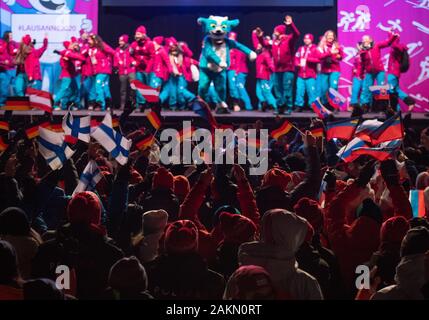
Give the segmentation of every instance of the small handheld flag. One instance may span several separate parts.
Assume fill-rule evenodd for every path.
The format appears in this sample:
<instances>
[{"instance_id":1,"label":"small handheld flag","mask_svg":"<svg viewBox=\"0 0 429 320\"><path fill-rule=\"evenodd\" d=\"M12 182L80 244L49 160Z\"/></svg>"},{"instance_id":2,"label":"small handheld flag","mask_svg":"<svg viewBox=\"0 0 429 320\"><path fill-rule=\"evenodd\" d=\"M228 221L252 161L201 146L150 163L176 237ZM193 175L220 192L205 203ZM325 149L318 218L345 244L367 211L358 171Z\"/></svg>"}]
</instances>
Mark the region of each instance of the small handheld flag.
<instances>
[{"instance_id":1,"label":"small handheld flag","mask_svg":"<svg viewBox=\"0 0 429 320\"><path fill-rule=\"evenodd\" d=\"M155 137L151 134L145 135L147 136L142 137L142 139L135 143L137 149L141 151L143 151L148 148L152 146L155 141Z\"/></svg>"},{"instance_id":2,"label":"small handheld flag","mask_svg":"<svg viewBox=\"0 0 429 320\"><path fill-rule=\"evenodd\" d=\"M355 132L359 122L359 118L351 118L353 119L349 119L332 122L328 122L326 125L326 137L328 141L333 140L331 139L336 138L346 140L350 140L353 136Z\"/></svg>"},{"instance_id":3,"label":"small handheld flag","mask_svg":"<svg viewBox=\"0 0 429 320\"><path fill-rule=\"evenodd\" d=\"M192 106L192 110L205 120L206 120L209 125L211 129L216 129L218 126L218 124L206 102L201 99L197 99L193 102Z\"/></svg>"},{"instance_id":4,"label":"small handheld flag","mask_svg":"<svg viewBox=\"0 0 429 320\"><path fill-rule=\"evenodd\" d=\"M84 142L89 143L90 139L90 131L91 117L89 116L77 118L74 118L70 111L63 117L62 127L65 133L65 138L66 142L73 144L77 143L78 139Z\"/></svg>"},{"instance_id":5,"label":"small handheld flag","mask_svg":"<svg viewBox=\"0 0 429 320\"><path fill-rule=\"evenodd\" d=\"M272 131L270 135L275 139L277 140L283 135L287 134L293 127L293 125L287 120L285 120L279 127L273 130Z\"/></svg>"},{"instance_id":6,"label":"small handheld flag","mask_svg":"<svg viewBox=\"0 0 429 320\"><path fill-rule=\"evenodd\" d=\"M328 92L327 93L327 97L329 104L333 107L338 110L340 110L344 107L346 102L346 98L333 88L330 88Z\"/></svg>"},{"instance_id":7,"label":"small handheld flag","mask_svg":"<svg viewBox=\"0 0 429 320\"><path fill-rule=\"evenodd\" d=\"M128 162L129 153L132 143L132 141L125 138L118 132L112 128L112 119L110 113L106 113L105 117L99 125L90 135L99 142L110 154L119 164L124 165Z\"/></svg>"},{"instance_id":8,"label":"small handheld flag","mask_svg":"<svg viewBox=\"0 0 429 320\"><path fill-rule=\"evenodd\" d=\"M33 108L39 109L49 113L52 113L52 96L49 92L28 87L26 91L27 96L29 96L30 106Z\"/></svg>"},{"instance_id":9,"label":"small handheld flag","mask_svg":"<svg viewBox=\"0 0 429 320\"><path fill-rule=\"evenodd\" d=\"M370 86L369 89L372 93L375 100L389 100L390 96L389 91L390 93L390 86L388 85L383 85L381 86Z\"/></svg>"},{"instance_id":10,"label":"small handheld flag","mask_svg":"<svg viewBox=\"0 0 429 320\"><path fill-rule=\"evenodd\" d=\"M353 154L353 150L357 149L358 148L367 147L367 145L364 141L359 138L356 137L344 146L338 151L337 156L342 159L345 163L351 162L360 156L356 154Z\"/></svg>"},{"instance_id":11,"label":"small handheld flag","mask_svg":"<svg viewBox=\"0 0 429 320\"><path fill-rule=\"evenodd\" d=\"M144 84L141 82L137 80L133 80L130 85L133 90L137 90L145 99L146 101L150 103L154 103L159 102L159 95L160 91L159 88L153 88L149 86Z\"/></svg>"},{"instance_id":12,"label":"small handheld flag","mask_svg":"<svg viewBox=\"0 0 429 320\"><path fill-rule=\"evenodd\" d=\"M397 112L397 114L386 120L375 130L370 133L371 144L376 145L388 141L398 139L402 139L403 137L404 131L402 123L401 114Z\"/></svg>"},{"instance_id":13,"label":"small handheld flag","mask_svg":"<svg viewBox=\"0 0 429 320\"><path fill-rule=\"evenodd\" d=\"M80 192L87 191L94 191L97 184L102 178L102 174L97 164L94 160L90 160L84 170L81 176L80 177L79 182L73 193L73 195Z\"/></svg>"},{"instance_id":14,"label":"small handheld flag","mask_svg":"<svg viewBox=\"0 0 429 320\"><path fill-rule=\"evenodd\" d=\"M328 116L332 114L332 112L325 107L320 100L320 98L317 98L311 105L313 110L318 116L319 118L324 119L328 117Z\"/></svg>"},{"instance_id":15,"label":"small handheld flag","mask_svg":"<svg viewBox=\"0 0 429 320\"><path fill-rule=\"evenodd\" d=\"M61 168L66 161L76 152L68 147L64 140L64 133L56 133L44 128L39 127L39 136L38 140L39 144L39 151L45 159L52 170L57 170Z\"/></svg>"},{"instance_id":16,"label":"small handheld flag","mask_svg":"<svg viewBox=\"0 0 429 320\"><path fill-rule=\"evenodd\" d=\"M424 190L410 190L409 200L412 208L413 216L416 217L425 217L426 215L426 208L424 198Z\"/></svg>"},{"instance_id":17,"label":"small handheld flag","mask_svg":"<svg viewBox=\"0 0 429 320\"><path fill-rule=\"evenodd\" d=\"M162 124L160 117L160 116L156 111L152 110L147 114L147 118L151 124L155 129L155 130L159 130Z\"/></svg>"}]
</instances>

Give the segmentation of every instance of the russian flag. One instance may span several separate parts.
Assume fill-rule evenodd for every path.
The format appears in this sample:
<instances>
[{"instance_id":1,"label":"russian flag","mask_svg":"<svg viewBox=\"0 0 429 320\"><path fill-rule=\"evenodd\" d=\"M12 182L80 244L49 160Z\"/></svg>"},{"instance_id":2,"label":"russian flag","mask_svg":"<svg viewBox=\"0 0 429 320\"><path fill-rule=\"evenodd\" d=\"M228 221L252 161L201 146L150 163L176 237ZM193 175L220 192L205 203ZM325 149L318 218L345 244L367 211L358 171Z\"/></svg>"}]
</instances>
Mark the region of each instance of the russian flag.
<instances>
[{"instance_id":1,"label":"russian flag","mask_svg":"<svg viewBox=\"0 0 429 320\"><path fill-rule=\"evenodd\" d=\"M422 190L410 190L409 201L410 201L414 217L425 217L426 215L426 211L424 197L424 191Z\"/></svg>"},{"instance_id":2,"label":"russian flag","mask_svg":"<svg viewBox=\"0 0 429 320\"><path fill-rule=\"evenodd\" d=\"M340 110L344 107L346 102L346 98L339 93L339 92L332 88L331 87L327 93L327 97L329 104L333 107L338 110Z\"/></svg>"},{"instance_id":3,"label":"russian flag","mask_svg":"<svg viewBox=\"0 0 429 320\"><path fill-rule=\"evenodd\" d=\"M372 93L375 100L389 100L390 94L389 95L390 90L390 86L388 85L383 85L381 86L370 86L369 89Z\"/></svg>"},{"instance_id":4,"label":"russian flag","mask_svg":"<svg viewBox=\"0 0 429 320\"><path fill-rule=\"evenodd\" d=\"M337 156L342 159L343 159L344 162L351 162L356 159L360 155L353 154L353 150L360 148L367 147L367 145L364 141L359 138L356 137L348 143L338 151Z\"/></svg>"},{"instance_id":5,"label":"russian flag","mask_svg":"<svg viewBox=\"0 0 429 320\"><path fill-rule=\"evenodd\" d=\"M373 132L383 124L383 122L381 122L376 119L371 119L373 120L366 120L361 123L357 128L355 134L355 136L360 138L360 139L365 141L369 143L371 143L371 136L372 132Z\"/></svg>"},{"instance_id":6,"label":"russian flag","mask_svg":"<svg viewBox=\"0 0 429 320\"><path fill-rule=\"evenodd\" d=\"M29 98L30 106L33 108L39 109L49 113L52 113L52 96L49 92L28 87L26 90L26 95L30 97Z\"/></svg>"},{"instance_id":7,"label":"russian flag","mask_svg":"<svg viewBox=\"0 0 429 320\"><path fill-rule=\"evenodd\" d=\"M397 114L388 119L380 126L369 135L371 139L371 143L374 145L380 144L380 143L397 139L402 139L404 131L402 123L401 114L397 112Z\"/></svg>"},{"instance_id":8,"label":"russian flag","mask_svg":"<svg viewBox=\"0 0 429 320\"><path fill-rule=\"evenodd\" d=\"M318 115L319 118L324 119L333 113L325 107L320 100L320 98L317 98L312 104L312 108L314 112Z\"/></svg>"},{"instance_id":9,"label":"russian flag","mask_svg":"<svg viewBox=\"0 0 429 320\"><path fill-rule=\"evenodd\" d=\"M353 136L359 123L359 118L351 118L353 119L349 119L332 122L328 122L326 126L326 136L328 141L333 139L334 138L342 139L346 140L350 140Z\"/></svg>"},{"instance_id":10,"label":"russian flag","mask_svg":"<svg viewBox=\"0 0 429 320\"><path fill-rule=\"evenodd\" d=\"M133 90L136 90L144 97L147 102L151 103L155 103L159 102L159 100L160 88L153 88L149 86L144 84L141 82L137 80L132 80L130 86Z\"/></svg>"}]
</instances>

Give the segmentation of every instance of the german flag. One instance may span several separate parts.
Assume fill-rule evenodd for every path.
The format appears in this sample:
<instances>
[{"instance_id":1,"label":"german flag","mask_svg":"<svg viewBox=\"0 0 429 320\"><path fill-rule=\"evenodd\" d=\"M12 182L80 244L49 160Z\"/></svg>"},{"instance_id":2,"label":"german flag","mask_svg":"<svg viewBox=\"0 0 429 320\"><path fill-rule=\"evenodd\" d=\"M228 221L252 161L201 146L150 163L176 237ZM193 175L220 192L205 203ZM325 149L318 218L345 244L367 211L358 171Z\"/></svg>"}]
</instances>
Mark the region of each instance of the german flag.
<instances>
[{"instance_id":1,"label":"german flag","mask_svg":"<svg viewBox=\"0 0 429 320\"><path fill-rule=\"evenodd\" d=\"M50 130L51 126L51 123L47 121L42 122L32 123L25 129L25 130L27 138L31 140L39 136L39 127L42 127Z\"/></svg>"},{"instance_id":2,"label":"german flag","mask_svg":"<svg viewBox=\"0 0 429 320\"><path fill-rule=\"evenodd\" d=\"M155 138L153 135L149 134L141 139L141 140L136 143L136 146L138 150L143 151L147 148L151 147L154 142L155 142Z\"/></svg>"},{"instance_id":3,"label":"german flag","mask_svg":"<svg viewBox=\"0 0 429 320\"><path fill-rule=\"evenodd\" d=\"M191 126L192 127L187 127L183 129L183 128L178 132L177 136L177 140L180 142L185 141L183 140L188 140L192 139L192 135L195 130L195 127Z\"/></svg>"},{"instance_id":4,"label":"german flag","mask_svg":"<svg viewBox=\"0 0 429 320\"><path fill-rule=\"evenodd\" d=\"M253 139L248 139L248 147L250 147L258 149L261 147L261 142L259 138L251 138Z\"/></svg>"},{"instance_id":5,"label":"german flag","mask_svg":"<svg viewBox=\"0 0 429 320\"><path fill-rule=\"evenodd\" d=\"M2 136L0 136L0 151L2 152L6 150L9 145L6 142Z\"/></svg>"},{"instance_id":6,"label":"german flag","mask_svg":"<svg viewBox=\"0 0 429 320\"><path fill-rule=\"evenodd\" d=\"M271 136L275 139L277 140L278 139L283 135L287 134L293 127L293 125L287 120L285 120L281 126L271 132Z\"/></svg>"},{"instance_id":7,"label":"german flag","mask_svg":"<svg viewBox=\"0 0 429 320\"><path fill-rule=\"evenodd\" d=\"M0 130L3 130L8 132L10 130L9 126L9 122L2 120L0 120Z\"/></svg>"},{"instance_id":8,"label":"german flag","mask_svg":"<svg viewBox=\"0 0 429 320\"><path fill-rule=\"evenodd\" d=\"M317 127L319 128L314 128L310 129L310 131L314 137L323 137L324 135L324 129L321 127Z\"/></svg>"},{"instance_id":9,"label":"german flag","mask_svg":"<svg viewBox=\"0 0 429 320\"><path fill-rule=\"evenodd\" d=\"M59 123L51 123L50 126L50 130L57 133L61 133L65 131L64 130L61 123L57 124Z\"/></svg>"},{"instance_id":10,"label":"german flag","mask_svg":"<svg viewBox=\"0 0 429 320\"><path fill-rule=\"evenodd\" d=\"M119 128L120 124L119 119L117 116L112 116L112 128L117 129L115 128Z\"/></svg>"},{"instance_id":11,"label":"german flag","mask_svg":"<svg viewBox=\"0 0 429 320\"><path fill-rule=\"evenodd\" d=\"M32 109L30 104L29 97L9 97L6 102L5 107L4 105L3 110L18 111L27 111Z\"/></svg>"},{"instance_id":12,"label":"german flag","mask_svg":"<svg viewBox=\"0 0 429 320\"><path fill-rule=\"evenodd\" d=\"M160 115L156 112L152 110L148 113L147 118L153 127L157 130L161 127L162 123L160 117Z\"/></svg>"}]
</instances>

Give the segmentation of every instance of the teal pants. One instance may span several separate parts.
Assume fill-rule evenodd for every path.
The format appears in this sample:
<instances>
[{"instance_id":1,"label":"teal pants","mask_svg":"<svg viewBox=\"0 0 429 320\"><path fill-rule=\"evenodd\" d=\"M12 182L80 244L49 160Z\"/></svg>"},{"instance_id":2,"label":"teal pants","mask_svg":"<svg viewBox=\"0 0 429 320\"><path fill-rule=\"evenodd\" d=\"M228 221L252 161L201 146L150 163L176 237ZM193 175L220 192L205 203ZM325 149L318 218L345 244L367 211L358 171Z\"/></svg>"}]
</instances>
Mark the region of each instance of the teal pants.
<instances>
[{"instance_id":1,"label":"teal pants","mask_svg":"<svg viewBox=\"0 0 429 320\"><path fill-rule=\"evenodd\" d=\"M179 76L178 78L177 76L177 87L178 85L177 92L177 100L178 106L181 110L182 109L186 108L186 104L190 102L196 98L195 94L194 94L187 89L188 84L186 80L183 76Z\"/></svg>"},{"instance_id":2,"label":"teal pants","mask_svg":"<svg viewBox=\"0 0 429 320\"><path fill-rule=\"evenodd\" d=\"M399 78L392 74L388 74L387 80L389 85L390 85L392 91L397 94L399 99L403 100L409 96L400 88L399 82ZM400 111L400 108L399 103L395 106L397 111Z\"/></svg>"},{"instance_id":3,"label":"teal pants","mask_svg":"<svg viewBox=\"0 0 429 320\"><path fill-rule=\"evenodd\" d=\"M82 78L80 74L79 74L73 79L75 80L76 90L74 91L73 100L76 105L79 109L81 108L82 96Z\"/></svg>"},{"instance_id":4,"label":"teal pants","mask_svg":"<svg viewBox=\"0 0 429 320\"><path fill-rule=\"evenodd\" d=\"M136 72L136 80L140 81L141 83L149 85L149 75L148 77L147 73L141 72ZM146 103L146 101L139 91L136 91L136 102L138 105L142 105Z\"/></svg>"},{"instance_id":5,"label":"teal pants","mask_svg":"<svg viewBox=\"0 0 429 320\"><path fill-rule=\"evenodd\" d=\"M356 77L353 77L352 84L352 92L351 97L350 104L358 104L359 102L359 95L362 88L363 80L360 79Z\"/></svg>"},{"instance_id":6,"label":"teal pants","mask_svg":"<svg viewBox=\"0 0 429 320\"><path fill-rule=\"evenodd\" d=\"M26 74L24 73L18 73L15 80L15 94L18 96L25 96L27 85L28 87L28 78Z\"/></svg>"},{"instance_id":7,"label":"teal pants","mask_svg":"<svg viewBox=\"0 0 429 320\"><path fill-rule=\"evenodd\" d=\"M310 105L316 100L317 96L316 83L316 79L314 78L309 78L303 79L305 78L298 77L297 80L296 97L295 101L295 105L299 107L304 107L304 101L305 93L307 93L309 106Z\"/></svg>"},{"instance_id":8,"label":"teal pants","mask_svg":"<svg viewBox=\"0 0 429 320\"><path fill-rule=\"evenodd\" d=\"M261 108L261 104L264 102L271 106L272 106L277 109L276 99L275 98L272 92L272 90L271 81L267 80L257 79L256 88L256 94L259 101L259 108Z\"/></svg>"},{"instance_id":9,"label":"teal pants","mask_svg":"<svg viewBox=\"0 0 429 320\"><path fill-rule=\"evenodd\" d=\"M108 74L97 74L95 77L95 83L94 88L95 86L96 101L102 108L104 111L106 104L106 91L105 87L108 83Z\"/></svg>"},{"instance_id":10,"label":"teal pants","mask_svg":"<svg viewBox=\"0 0 429 320\"><path fill-rule=\"evenodd\" d=\"M246 110L251 110L253 109L250 98L247 91L245 86L246 84L247 73L238 73L237 75L235 70L229 70L227 74L228 78L229 93L232 98L237 99L243 101Z\"/></svg>"},{"instance_id":11,"label":"teal pants","mask_svg":"<svg viewBox=\"0 0 429 320\"><path fill-rule=\"evenodd\" d=\"M319 96L321 100L322 103L325 104L328 102L327 97L328 90L331 88L338 90L338 85L340 76L340 72L332 72L330 73L323 73L319 74L319 88L320 86Z\"/></svg>"},{"instance_id":12,"label":"teal pants","mask_svg":"<svg viewBox=\"0 0 429 320\"><path fill-rule=\"evenodd\" d=\"M385 72L383 71L375 74L369 73L368 72L365 76L362 86L362 91L360 99L361 100L361 104L366 105L368 105L372 103L372 93L369 88L370 86L374 85L374 81L376 81L378 86L379 85L384 85L385 83Z\"/></svg>"},{"instance_id":13,"label":"teal pants","mask_svg":"<svg viewBox=\"0 0 429 320\"><path fill-rule=\"evenodd\" d=\"M109 99L111 100L112 98L110 88L110 75L108 74L105 81L103 88L104 88L105 95L105 99Z\"/></svg>"},{"instance_id":14,"label":"teal pants","mask_svg":"<svg viewBox=\"0 0 429 320\"><path fill-rule=\"evenodd\" d=\"M9 94L9 89L10 77L7 71L4 71L0 72L0 106L6 105L5 104L5 103Z\"/></svg>"},{"instance_id":15,"label":"teal pants","mask_svg":"<svg viewBox=\"0 0 429 320\"><path fill-rule=\"evenodd\" d=\"M73 85L75 79L71 78L62 78L60 84L60 88L56 94L55 95L54 103L55 105L59 105L61 104L62 109L65 110L68 102L72 101L73 95L73 91L76 90L76 86Z\"/></svg>"},{"instance_id":16,"label":"teal pants","mask_svg":"<svg viewBox=\"0 0 429 320\"><path fill-rule=\"evenodd\" d=\"M293 106L293 94L294 76L294 72L275 72L272 79L273 81L274 94L277 100L277 106L285 106L290 110Z\"/></svg>"},{"instance_id":17,"label":"teal pants","mask_svg":"<svg viewBox=\"0 0 429 320\"><path fill-rule=\"evenodd\" d=\"M96 100L95 85L94 87L95 77L93 76L89 76L91 77L85 77L85 78L82 85L82 95L87 101L91 101L91 102Z\"/></svg>"},{"instance_id":18,"label":"teal pants","mask_svg":"<svg viewBox=\"0 0 429 320\"><path fill-rule=\"evenodd\" d=\"M222 102L222 101L216 91L213 83L211 83L209 87L208 97L207 98L206 102L211 103L218 103Z\"/></svg>"},{"instance_id":19,"label":"teal pants","mask_svg":"<svg viewBox=\"0 0 429 320\"><path fill-rule=\"evenodd\" d=\"M205 68L200 68L200 76L198 90L198 95L206 101L210 100L209 92L211 83L213 82L214 88L218 96L221 101L226 101L226 93L227 73L225 70L218 73L209 70Z\"/></svg>"}]
</instances>

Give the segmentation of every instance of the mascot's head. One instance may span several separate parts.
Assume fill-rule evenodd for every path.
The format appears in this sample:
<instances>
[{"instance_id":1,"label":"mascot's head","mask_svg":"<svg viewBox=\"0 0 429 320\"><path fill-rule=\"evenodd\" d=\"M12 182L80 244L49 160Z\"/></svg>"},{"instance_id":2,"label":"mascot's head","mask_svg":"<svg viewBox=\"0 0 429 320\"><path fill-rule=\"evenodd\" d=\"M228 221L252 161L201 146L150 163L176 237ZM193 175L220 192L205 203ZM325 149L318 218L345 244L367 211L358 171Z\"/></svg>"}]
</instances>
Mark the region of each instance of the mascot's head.
<instances>
[{"instance_id":1,"label":"mascot's head","mask_svg":"<svg viewBox=\"0 0 429 320\"><path fill-rule=\"evenodd\" d=\"M29 0L29 2L32 6L36 10L45 14L66 14L72 12L75 6L76 0Z\"/></svg>"},{"instance_id":2,"label":"mascot's head","mask_svg":"<svg viewBox=\"0 0 429 320\"><path fill-rule=\"evenodd\" d=\"M211 38L216 40L225 39L230 31L239 24L239 19L229 20L228 21L228 17L213 16L209 16L209 18L203 18L201 17L197 19L198 24L202 25L204 33L209 35Z\"/></svg>"}]
</instances>

